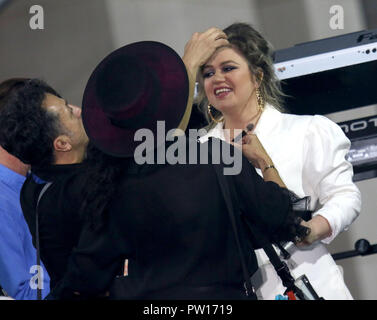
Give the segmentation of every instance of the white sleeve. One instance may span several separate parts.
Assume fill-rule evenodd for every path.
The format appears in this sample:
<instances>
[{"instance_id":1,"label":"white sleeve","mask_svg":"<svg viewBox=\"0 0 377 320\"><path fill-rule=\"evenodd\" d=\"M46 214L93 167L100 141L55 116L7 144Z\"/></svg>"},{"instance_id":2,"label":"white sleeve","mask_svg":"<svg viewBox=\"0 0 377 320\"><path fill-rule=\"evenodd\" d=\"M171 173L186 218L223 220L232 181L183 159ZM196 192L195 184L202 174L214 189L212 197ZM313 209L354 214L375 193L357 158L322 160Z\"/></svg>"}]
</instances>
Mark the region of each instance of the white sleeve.
<instances>
[{"instance_id":1,"label":"white sleeve","mask_svg":"<svg viewBox=\"0 0 377 320\"><path fill-rule=\"evenodd\" d=\"M318 199L321 208L312 215L320 215L327 219L332 230L332 235L322 241L328 244L341 232L348 229L349 225L356 219L360 212L361 206L361 196L360 192L352 180L353 174L353 169L351 164L344 159L349 150L350 142L339 126L327 118L322 116L314 116L309 126L305 136L303 160L303 185L304 189L310 190Z\"/></svg>"}]
</instances>

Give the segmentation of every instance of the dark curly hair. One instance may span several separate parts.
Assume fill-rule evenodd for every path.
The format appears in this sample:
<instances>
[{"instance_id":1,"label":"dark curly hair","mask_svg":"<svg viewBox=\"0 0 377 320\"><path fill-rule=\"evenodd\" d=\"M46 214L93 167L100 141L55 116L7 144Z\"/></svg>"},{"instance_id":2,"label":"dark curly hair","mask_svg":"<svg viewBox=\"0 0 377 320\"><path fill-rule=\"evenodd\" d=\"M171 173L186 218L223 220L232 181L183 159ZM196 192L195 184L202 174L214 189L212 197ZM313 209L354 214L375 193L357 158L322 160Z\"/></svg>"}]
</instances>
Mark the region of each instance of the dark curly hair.
<instances>
[{"instance_id":1,"label":"dark curly hair","mask_svg":"<svg viewBox=\"0 0 377 320\"><path fill-rule=\"evenodd\" d=\"M284 94L281 90L280 82L275 74L273 62L273 47L258 31L248 24L244 23L234 23L223 30L230 44L229 47L237 50L245 58L248 63L250 72L255 76L256 81L261 84L259 88L265 102L271 104L278 110L283 111L283 100ZM199 73L198 102L202 111L206 116L208 121L210 121L207 115L207 109L208 101L205 95L203 84L203 79L201 73ZM214 109L213 116L221 116L220 112Z\"/></svg>"},{"instance_id":2,"label":"dark curly hair","mask_svg":"<svg viewBox=\"0 0 377 320\"><path fill-rule=\"evenodd\" d=\"M37 167L41 167L53 163L54 159L53 150L53 142L62 130L60 124L58 116L45 110L42 106L46 93L61 97L56 91L43 81L38 79L10 79L0 84L1 103L0 116L0 145L8 152L27 164Z\"/></svg>"},{"instance_id":3,"label":"dark curly hair","mask_svg":"<svg viewBox=\"0 0 377 320\"><path fill-rule=\"evenodd\" d=\"M0 83L0 109L1 111L4 105L7 100L15 90L16 90L23 87L30 79L28 78L11 78Z\"/></svg>"},{"instance_id":4,"label":"dark curly hair","mask_svg":"<svg viewBox=\"0 0 377 320\"><path fill-rule=\"evenodd\" d=\"M85 167L84 176L82 177L85 188L83 195L83 201L80 210L80 216L84 217L89 220L89 224L94 231L99 231L107 221L107 207L114 195L121 179L131 160L128 158L122 158L116 157L106 154L93 145L93 143L89 142L86 153L86 158L83 163Z\"/></svg>"}]
</instances>

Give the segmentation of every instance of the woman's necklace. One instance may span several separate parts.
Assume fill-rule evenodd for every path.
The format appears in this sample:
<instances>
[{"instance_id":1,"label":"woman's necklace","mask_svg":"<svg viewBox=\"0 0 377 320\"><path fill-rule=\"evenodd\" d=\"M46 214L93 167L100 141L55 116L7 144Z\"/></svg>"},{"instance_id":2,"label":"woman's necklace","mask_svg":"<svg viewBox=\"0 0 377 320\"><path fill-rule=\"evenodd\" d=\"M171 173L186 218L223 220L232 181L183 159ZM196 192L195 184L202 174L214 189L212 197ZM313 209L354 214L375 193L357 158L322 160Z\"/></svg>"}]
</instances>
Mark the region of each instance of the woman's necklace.
<instances>
[{"instance_id":1,"label":"woman's necklace","mask_svg":"<svg viewBox=\"0 0 377 320\"><path fill-rule=\"evenodd\" d=\"M264 109L259 109L258 113L257 114L255 122L250 122L248 123L252 123L254 128L255 129L263 112Z\"/></svg>"},{"instance_id":2,"label":"woman's necklace","mask_svg":"<svg viewBox=\"0 0 377 320\"><path fill-rule=\"evenodd\" d=\"M250 118L247 123L246 130L248 131L244 132L255 130L255 128L258 123L262 113L263 113L263 109L259 109L257 113ZM240 129L225 129L225 121L224 119L223 126L224 137L227 142L233 142L235 134L234 131ZM245 131L245 128L242 130Z\"/></svg>"}]
</instances>

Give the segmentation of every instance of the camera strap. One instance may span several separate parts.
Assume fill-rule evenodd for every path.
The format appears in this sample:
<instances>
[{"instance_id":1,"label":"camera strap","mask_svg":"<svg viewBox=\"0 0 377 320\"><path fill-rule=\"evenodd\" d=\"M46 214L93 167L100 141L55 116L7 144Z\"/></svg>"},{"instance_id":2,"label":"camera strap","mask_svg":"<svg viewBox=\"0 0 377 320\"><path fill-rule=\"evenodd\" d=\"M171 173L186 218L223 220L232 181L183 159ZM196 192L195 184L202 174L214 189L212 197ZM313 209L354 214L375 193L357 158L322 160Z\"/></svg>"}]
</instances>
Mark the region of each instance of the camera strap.
<instances>
[{"instance_id":1,"label":"camera strap","mask_svg":"<svg viewBox=\"0 0 377 320\"><path fill-rule=\"evenodd\" d=\"M303 293L295 284L295 280L292 276L286 263L281 260L270 242L258 229L253 227L245 218L240 221L244 221L248 227L252 242L263 248L270 260L270 261L278 275L281 279L283 284L287 289L285 293L292 291L300 300L305 300L305 297ZM231 199L231 194L230 189L232 186L234 191L234 185L229 184L222 171L222 167L214 164L215 171L217 175L219 183L228 211L234 232L242 266L247 294L251 292L255 295L255 290L251 282L249 273L246 266L245 259L241 246L240 239L233 206L234 204Z\"/></svg>"},{"instance_id":2,"label":"camera strap","mask_svg":"<svg viewBox=\"0 0 377 320\"><path fill-rule=\"evenodd\" d=\"M37 257L37 261L38 271L40 267L40 248L39 229L39 214L38 210L40 201L42 197L49 187L51 186L52 182L47 182L44 186L41 191L38 198L36 208L36 243ZM41 285L42 285L39 281L42 279L38 278L37 293L37 300L42 300L42 296Z\"/></svg>"},{"instance_id":3,"label":"camera strap","mask_svg":"<svg viewBox=\"0 0 377 320\"><path fill-rule=\"evenodd\" d=\"M245 280L244 285L246 292L247 296L253 295L256 299L255 291L253 286L251 282L251 278L247 269L245 258L244 254L242 250L241 245L238 229L237 227L236 216L234 212L233 203L231 200L231 196L228 183L222 171L222 167L218 165L213 165L217 176L218 180L227 208L228 213L231 221L240 258L244 279Z\"/></svg>"},{"instance_id":4,"label":"camera strap","mask_svg":"<svg viewBox=\"0 0 377 320\"><path fill-rule=\"evenodd\" d=\"M278 275L282 281L282 284L287 288L284 294L286 294L291 291L301 300L306 300L305 296L301 290L295 284L295 280L291 274L287 264L281 260L276 251L271 243L258 229L253 227L249 222L245 220L250 232L250 236L252 237L252 241L262 248L265 252Z\"/></svg>"}]
</instances>

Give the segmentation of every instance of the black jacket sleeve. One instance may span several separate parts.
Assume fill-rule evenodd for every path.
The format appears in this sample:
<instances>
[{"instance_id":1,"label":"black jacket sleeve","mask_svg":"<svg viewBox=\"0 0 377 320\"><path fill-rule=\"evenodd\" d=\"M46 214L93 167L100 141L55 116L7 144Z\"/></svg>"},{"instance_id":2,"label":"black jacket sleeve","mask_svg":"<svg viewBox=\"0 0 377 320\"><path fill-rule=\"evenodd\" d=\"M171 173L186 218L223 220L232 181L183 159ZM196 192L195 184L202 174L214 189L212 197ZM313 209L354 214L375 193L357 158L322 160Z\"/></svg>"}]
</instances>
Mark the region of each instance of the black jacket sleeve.
<instances>
[{"instance_id":1,"label":"black jacket sleeve","mask_svg":"<svg viewBox=\"0 0 377 320\"><path fill-rule=\"evenodd\" d=\"M124 265L124 258L127 254L127 241L120 236L114 228L108 222L100 233L91 229L89 222L85 224L81 233L79 242L77 246L73 251L68 261L66 274L58 284L51 291L49 299L80 299L97 298L103 296L109 288L113 280L119 271L120 267Z\"/></svg>"},{"instance_id":2,"label":"black jacket sleeve","mask_svg":"<svg viewBox=\"0 0 377 320\"><path fill-rule=\"evenodd\" d=\"M307 235L309 229L300 225L302 211L307 210L307 198L299 199L292 192L285 188L282 188L274 182L266 182L259 176L254 168L245 157L242 157L242 169L239 175L229 176L231 186L233 182L233 191L238 202L241 213L250 225L256 228L272 242L287 241L295 241L296 237L302 238Z\"/></svg>"}]
</instances>

